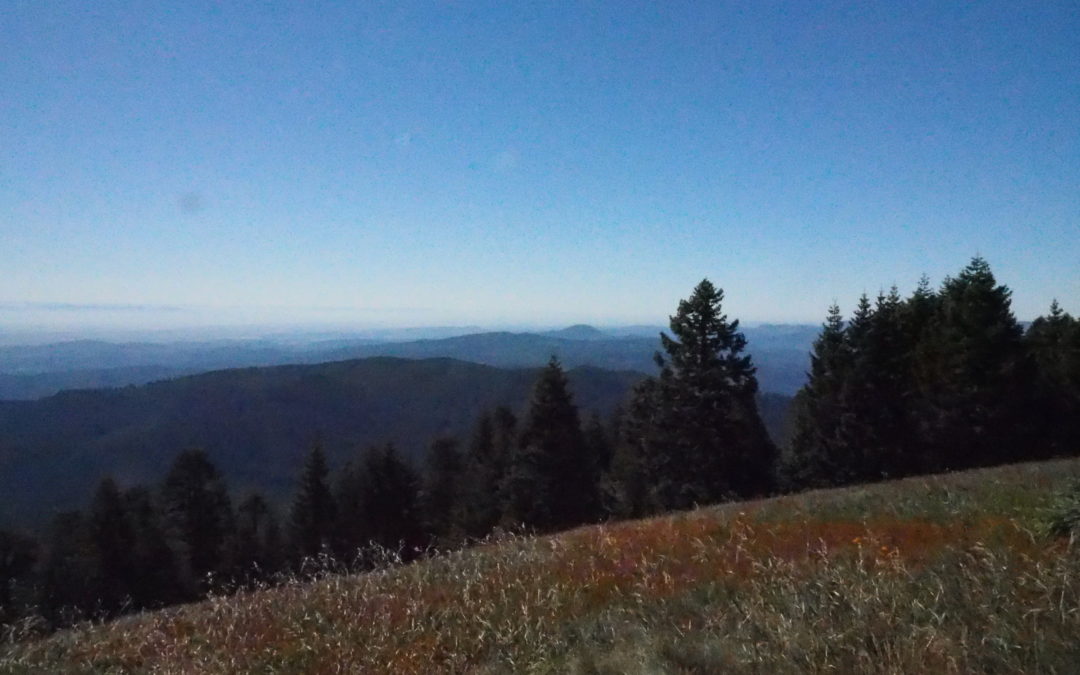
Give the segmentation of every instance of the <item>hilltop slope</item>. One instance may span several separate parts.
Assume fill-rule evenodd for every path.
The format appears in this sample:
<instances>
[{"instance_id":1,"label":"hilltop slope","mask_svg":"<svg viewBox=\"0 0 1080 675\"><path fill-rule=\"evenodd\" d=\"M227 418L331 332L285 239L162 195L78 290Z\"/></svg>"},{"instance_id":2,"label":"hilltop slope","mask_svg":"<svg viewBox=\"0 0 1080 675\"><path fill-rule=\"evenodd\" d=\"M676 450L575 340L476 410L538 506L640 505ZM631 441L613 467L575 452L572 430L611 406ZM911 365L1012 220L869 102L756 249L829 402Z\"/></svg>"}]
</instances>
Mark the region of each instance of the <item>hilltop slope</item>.
<instances>
[{"instance_id":1,"label":"hilltop slope","mask_svg":"<svg viewBox=\"0 0 1080 675\"><path fill-rule=\"evenodd\" d=\"M655 519L584 528L545 538L515 538L409 565L356 576L328 576L317 581L236 595L68 632L0 654L0 670L96 672L467 672L690 673L723 672L1071 672L1080 657L1080 558L1076 548L1038 533L1046 506L1080 474L1080 459L981 470L710 508Z\"/></svg>"}]
</instances>

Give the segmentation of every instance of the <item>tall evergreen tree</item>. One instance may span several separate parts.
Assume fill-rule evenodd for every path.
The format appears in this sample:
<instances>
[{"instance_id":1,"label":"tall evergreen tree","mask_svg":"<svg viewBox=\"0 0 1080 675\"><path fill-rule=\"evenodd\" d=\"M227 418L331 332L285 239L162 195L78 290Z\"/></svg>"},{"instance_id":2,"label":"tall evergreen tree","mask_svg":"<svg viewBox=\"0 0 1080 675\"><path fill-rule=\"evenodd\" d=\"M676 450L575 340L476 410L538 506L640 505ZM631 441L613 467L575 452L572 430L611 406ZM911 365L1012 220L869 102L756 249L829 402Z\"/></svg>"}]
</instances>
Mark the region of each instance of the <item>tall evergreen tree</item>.
<instances>
[{"instance_id":1,"label":"tall evergreen tree","mask_svg":"<svg viewBox=\"0 0 1080 675\"><path fill-rule=\"evenodd\" d=\"M237 506L237 535L238 569L249 579L258 579L267 577L280 570L285 562L280 539L279 527L273 510L260 493L252 493Z\"/></svg>"},{"instance_id":2,"label":"tall evergreen tree","mask_svg":"<svg viewBox=\"0 0 1080 675\"><path fill-rule=\"evenodd\" d=\"M87 581L95 588L100 608L104 613L113 614L132 601L131 585L135 580L138 572L133 555L137 544L134 530L130 523L122 494L112 479L108 477L101 481L90 506L87 525L94 568L93 577Z\"/></svg>"},{"instance_id":3,"label":"tall evergreen tree","mask_svg":"<svg viewBox=\"0 0 1080 675\"><path fill-rule=\"evenodd\" d=\"M1027 330L1025 341L1037 371L1034 396L1037 404L1035 415L1042 440L1043 456L1071 455L1080 453L1080 323L1061 308L1056 299L1051 304L1049 313L1036 319Z\"/></svg>"},{"instance_id":4,"label":"tall evergreen tree","mask_svg":"<svg viewBox=\"0 0 1080 675\"><path fill-rule=\"evenodd\" d=\"M298 559L313 557L328 551L331 544L336 514L336 506L327 481L328 469L323 451L320 443L316 443L309 452L303 468L290 513L289 526L290 543L294 556Z\"/></svg>"},{"instance_id":5,"label":"tall evergreen tree","mask_svg":"<svg viewBox=\"0 0 1080 675\"><path fill-rule=\"evenodd\" d=\"M920 279L913 293L902 305L900 309L901 320L903 325L905 350L909 359L913 359L916 348L933 325L935 317L939 308L939 298L932 288L928 277L924 274ZM914 363L909 364L914 368Z\"/></svg>"},{"instance_id":6,"label":"tall evergreen tree","mask_svg":"<svg viewBox=\"0 0 1080 675\"><path fill-rule=\"evenodd\" d=\"M499 466L495 454L493 422L491 412L484 411L478 418L475 424L468 444L464 461L464 483L463 506L464 528L467 535L477 537L486 535L498 521L500 515L498 489L502 479L503 467Z\"/></svg>"},{"instance_id":7,"label":"tall evergreen tree","mask_svg":"<svg viewBox=\"0 0 1080 675\"><path fill-rule=\"evenodd\" d=\"M609 490L609 480L612 464L619 438L623 414L619 406L605 422L595 410L589 417L583 428L585 454L591 463L590 470L594 503L592 507L593 518L610 515L611 497Z\"/></svg>"},{"instance_id":8,"label":"tall evergreen tree","mask_svg":"<svg viewBox=\"0 0 1080 675\"><path fill-rule=\"evenodd\" d=\"M909 416L911 384L910 367L906 352L906 333L902 314L903 302L894 286L888 294L880 293L872 308L866 294L861 297L851 323L844 332L851 362L840 389L837 426L834 431L833 450L836 454L835 471L832 482L836 484L873 480L910 473L914 468Z\"/></svg>"},{"instance_id":9,"label":"tall evergreen tree","mask_svg":"<svg viewBox=\"0 0 1080 675\"><path fill-rule=\"evenodd\" d=\"M976 256L957 277L946 280L939 295L939 306L934 322L920 346L918 370L921 391L926 398L926 427L930 449L929 470L955 469L991 464L1020 458L1025 449L1025 419L1030 414L1032 374L1022 340L1022 329L1011 311L1011 292L1005 285L998 285L987 262Z\"/></svg>"},{"instance_id":10,"label":"tall evergreen tree","mask_svg":"<svg viewBox=\"0 0 1080 675\"><path fill-rule=\"evenodd\" d=\"M128 585L134 606L140 608L150 608L162 606L180 601L182 596L175 558L172 550L169 546L160 511L149 489L137 485L129 489L123 495L125 513L134 541L131 556L134 573Z\"/></svg>"},{"instance_id":11,"label":"tall evergreen tree","mask_svg":"<svg viewBox=\"0 0 1080 675\"><path fill-rule=\"evenodd\" d=\"M357 555L371 540L372 534L364 508L365 498L365 480L362 460L349 461L338 473L333 488L333 493L337 510L334 532L334 548L337 558L348 564L353 563Z\"/></svg>"},{"instance_id":12,"label":"tall evergreen tree","mask_svg":"<svg viewBox=\"0 0 1080 675\"><path fill-rule=\"evenodd\" d=\"M866 464L867 477L875 479L901 476L916 472L920 469L911 411L915 391L902 301L897 289L894 285L887 294L878 294L862 366L855 369L868 382L868 394L862 401L861 411L870 422L873 429L869 453L873 456Z\"/></svg>"},{"instance_id":13,"label":"tall evergreen tree","mask_svg":"<svg viewBox=\"0 0 1080 675\"><path fill-rule=\"evenodd\" d=\"M566 376L558 360L553 356L535 384L528 410L508 477L508 515L516 522L543 530L548 530L582 523L593 519L598 513L598 478L596 463L588 454L577 408L570 393Z\"/></svg>"},{"instance_id":14,"label":"tall evergreen tree","mask_svg":"<svg viewBox=\"0 0 1080 675\"><path fill-rule=\"evenodd\" d=\"M931 288L927 276L923 275L913 293L902 305L900 315L904 333L904 356L907 380L905 386L909 424L908 435L912 448L905 464L908 473L923 473L932 470L938 461L932 449L931 421L933 417L928 396L924 386L927 380L922 377L921 353L929 342L940 307L940 298Z\"/></svg>"},{"instance_id":15,"label":"tall evergreen tree","mask_svg":"<svg viewBox=\"0 0 1080 675\"><path fill-rule=\"evenodd\" d=\"M511 458L515 451L517 435L517 418L506 406L497 406L493 412L484 412L478 418L468 445L465 459L464 518L466 535L473 537L483 537L490 533L501 521L506 497L504 492Z\"/></svg>"},{"instance_id":16,"label":"tall evergreen tree","mask_svg":"<svg viewBox=\"0 0 1080 675\"><path fill-rule=\"evenodd\" d=\"M465 462L456 439L443 436L433 441L427 453L422 489L420 494L424 525L428 534L438 545L450 547L459 545L465 537Z\"/></svg>"},{"instance_id":17,"label":"tall evergreen tree","mask_svg":"<svg viewBox=\"0 0 1080 675\"><path fill-rule=\"evenodd\" d=\"M646 463L652 479L651 496L659 509L683 508L734 497L764 494L773 487L776 451L765 430L756 406L757 381L751 357L743 354L747 340L738 330L738 320L730 322L721 310L723 292L706 279L696 286L689 299L682 300L669 324L673 335L660 334L666 356L656 355L661 369L655 397L656 408L647 436Z\"/></svg>"},{"instance_id":18,"label":"tall evergreen tree","mask_svg":"<svg viewBox=\"0 0 1080 675\"><path fill-rule=\"evenodd\" d=\"M422 517L419 496L421 480L417 472L397 451L392 443L382 446L374 446L364 451L358 460L347 465L336 487L339 504L338 546L347 561L351 561L371 543L399 552L406 560L415 556L424 542Z\"/></svg>"},{"instance_id":19,"label":"tall evergreen tree","mask_svg":"<svg viewBox=\"0 0 1080 675\"><path fill-rule=\"evenodd\" d=\"M834 303L830 306L826 320L818 337L814 342L810 359L811 367L806 385L798 392L793 403L795 421L790 450L785 456L782 472L785 485L789 489L837 484L848 479L844 473L849 463L838 443L838 426L842 413L844 387L853 366L853 359L847 338L845 322L838 306Z\"/></svg>"},{"instance_id":20,"label":"tall evergreen tree","mask_svg":"<svg viewBox=\"0 0 1080 675\"><path fill-rule=\"evenodd\" d=\"M880 469L877 465L878 454L874 415L879 405L875 368L874 331L879 319L866 293L860 296L850 322L845 331L845 339L850 357L850 367L841 387L838 409L839 414L833 444L835 456L833 483L842 484L878 478Z\"/></svg>"},{"instance_id":21,"label":"tall evergreen tree","mask_svg":"<svg viewBox=\"0 0 1080 675\"><path fill-rule=\"evenodd\" d=\"M618 518L634 518L647 515L654 506L650 500L650 490L654 476L650 475L648 464L648 449L655 446L656 417L661 405L657 395L658 386L655 378L647 378L635 386L630 394L628 407L617 428L612 456L602 483L605 513Z\"/></svg>"},{"instance_id":22,"label":"tall evergreen tree","mask_svg":"<svg viewBox=\"0 0 1080 675\"><path fill-rule=\"evenodd\" d=\"M164 521L171 540L178 553L181 577L189 593L200 593L206 590L209 576L229 571L229 545L233 530L233 517L230 500L224 482L204 451L195 449L180 453L163 482L161 493Z\"/></svg>"}]
</instances>

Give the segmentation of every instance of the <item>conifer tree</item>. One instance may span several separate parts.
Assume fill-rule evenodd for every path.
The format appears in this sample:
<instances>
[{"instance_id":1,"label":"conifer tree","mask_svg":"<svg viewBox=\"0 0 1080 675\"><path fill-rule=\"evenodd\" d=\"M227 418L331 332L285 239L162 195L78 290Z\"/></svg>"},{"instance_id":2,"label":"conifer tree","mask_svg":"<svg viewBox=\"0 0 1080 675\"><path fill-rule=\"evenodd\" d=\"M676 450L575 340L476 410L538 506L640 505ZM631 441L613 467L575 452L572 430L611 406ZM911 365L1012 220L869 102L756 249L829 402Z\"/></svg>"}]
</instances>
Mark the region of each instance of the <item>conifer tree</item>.
<instances>
[{"instance_id":1,"label":"conifer tree","mask_svg":"<svg viewBox=\"0 0 1080 675\"><path fill-rule=\"evenodd\" d=\"M911 361L909 357L902 299L894 285L887 294L879 294L875 306L862 367L856 366L856 374L867 382L867 395L862 401L861 410L872 428L871 442L867 452L872 456L866 465L866 476L871 479L898 477L919 471L919 464L911 414L914 392Z\"/></svg>"},{"instance_id":2,"label":"conifer tree","mask_svg":"<svg viewBox=\"0 0 1080 675\"><path fill-rule=\"evenodd\" d=\"M477 537L485 536L499 520L499 499L498 490L502 477L502 470L495 455L493 419L490 412L485 411L478 417L468 444L464 464L463 516L466 535Z\"/></svg>"},{"instance_id":3,"label":"conifer tree","mask_svg":"<svg viewBox=\"0 0 1080 675\"><path fill-rule=\"evenodd\" d=\"M461 543L465 534L464 498L465 492L465 462L456 439L444 436L432 442L427 455L422 490L420 494L425 528L430 537L440 546L452 547Z\"/></svg>"},{"instance_id":4,"label":"conifer tree","mask_svg":"<svg viewBox=\"0 0 1080 675\"><path fill-rule=\"evenodd\" d=\"M329 550L336 514L336 506L327 482L328 470L325 457L320 443L316 443L308 454L301 475L290 513L289 524L289 536L294 557L300 560L316 556Z\"/></svg>"},{"instance_id":5,"label":"conifer tree","mask_svg":"<svg viewBox=\"0 0 1080 675\"><path fill-rule=\"evenodd\" d=\"M879 406L874 359L877 355L873 347L875 326L878 322L876 314L867 294L863 293L859 299L851 320L845 331L845 339L851 360L850 367L842 385L838 407L839 415L833 441L835 457L833 484L846 484L880 477L879 468L876 464L878 454L874 415Z\"/></svg>"},{"instance_id":6,"label":"conifer tree","mask_svg":"<svg viewBox=\"0 0 1080 675\"><path fill-rule=\"evenodd\" d=\"M423 542L423 526L419 500L421 480L415 469L399 455L393 444L369 447L357 460L346 466L337 485L337 495L340 506L339 517L339 547L347 561L352 561L367 545L374 544L399 552L406 560L416 556Z\"/></svg>"},{"instance_id":7,"label":"conifer tree","mask_svg":"<svg viewBox=\"0 0 1080 675\"><path fill-rule=\"evenodd\" d=\"M165 479L162 489L163 516L166 527L178 555L181 576L189 593L200 593L206 590L209 576L229 571L229 545L233 530L233 517L231 504L224 482L204 451L195 449L182 452L175 461Z\"/></svg>"},{"instance_id":8,"label":"conifer tree","mask_svg":"<svg viewBox=\"0 0 1080 675\"><path fill-rule=\"evenodd\" d=\"M926 430L930 453L928 470L955 469L992 464L1021 458L1025 449L1025 419L1030 415L1032 374L1022 340L1023 331L1011 311L1011 292L1005 285L998 285L987 262L976 256L957 277L946 280L939 295L939 307L933 323L919 349L920 389L926 398Z\"/></svg>"},{"instance_id":9,"label":"conifer tree","mask_svg":"<svg viewBox=\"0 0 1080 675\"><path fill-rule=\"evenodd\" d=\"M940 299L930 286L928 277L923 275L913 293L902 305L900 314L904 335L904 356L907 380L905 386L909 425L908 434L911 447L905 462L906 473L923 473L933 470L937 460L932 450L930 422L933 416L930 409L928 392L924 389L927 379L923 377L923 366L920 355L931 340L930 336L940 307Z\"/></svg>"},{"instance_id":10,"label":"conifer tree","mask_svg":"<svg viewBox=\"0 0 1080 675\"><path fill-rule=\"evenodd\" d=\"M568 387L566 376L558 360L553 356L535 384L531 400L508 477L508 515L514 521L543 531L587 522L595 517L598 511L598 477L595 463L588 453L581 427L579 413Z\"/></svg>"},{"instance_id":11,"label":"conifer tree","mask_svg":"<svg viewBox=\"0 0 1080 675\"><path fill-rule=\"evenodd\" d=\"M846 326L838 305L834 304L830 306L826 320L818 337L814 342L810 358L811 366L806 385L798 392L793 403L795 421L790 450L784 461L783 474L785 485L789 489L838 484L847 478L844 474L847 458L842 455L838 440L838 425L842 415L843 392L853 365L853 360L846 334Z\"/></svg>"},{"instance_id":12,"label":"conifer tree","mask_svg":"<svg viewBox=\"0 0 1080 675\"><path fill-rule=\"evenodd\" d=\"M135 542L131 553L134 575L128 585L134 606L138 608L149 608L158 607L180 601L182 597L173 551L169 547L161 515L150 490L141 486L129 488L123 495L125 514Z\"/></svg>"},{"instance_id":13,"label":"conifer tree","mask_svg":"<svg viewBox=\"0 0 1080 675\"><path fill-rule=\"evenodd\" d=\"M533 444L515 446L505 475L500 490L502 500L500 525L509 528L525 527L542 531L554 528L555 517L552 512L552 503L549 464L540 446Z\"/></svg>"},{"instance_id":14,"label":"conifer tree","mask_svg":"<svg viewBox=\"0 0 1080 675\"><path fill-rule=\"evenodd\" d=\"M613 435L617 426L617 422L612 425L605 424L598 413L593 412L585 424L583 429L586 457L590 460L592 465L590 471L595 481L599 481L601 476L608 470L613 454L615 441Z\"/></svg>"},{"instance_id":15,"label":"conifer tree","mask_svg":"<svg viewBox=\"0 0 1080 675\"><path fill-rule=\"evenodd\" d=\"M332 489L337 509L334 531L334 549L337 558L348 564L352 564L361 549L371 541L372 534L364 508L365 496L365 481L362 459L350 460L338 473Z\"/></svg>"},{"instance_id":16,"label":"conifer tree","mask_svg":"<svg viewBox=\"0 0 1080 675\"><path fill-rule=\"evenodd\" d=\"M628 407L617 428L612 456L602 483L605 513L618 518L634 518L647 515L655 505L650 500L650 490L654 477L650 475L647 463L647 449L654 446L655 416L661 405L656 396L657 384L655 378L647 378L635 386L630 394Z\"/></svg>"},{"instance_id":17,"label":"conifer tree","mask_svg":"<svg viewBox=\"0 0 1080 675\"><path fill-rule=\"evenodd\" d=\"M721 310L723 292L706 279L696 286L689 299L681 301L669 324L673 335L660 334L666 356L656 355L661 370L654 399L656 406L647 435L646 464L652 480L651 495L657 509L685 508L739 496L745 497L769 492L774 482L776 450L765 430L756 406L757 381L751 357L743 354L747 340L738 330L738 320L730 322Z\"/></svg>"},{"instance_id":18,"label":"conifer tree","mask_svg":"<svg viewBox=\"0 0 1080 675\"><path fill-rule=\"evenodd\" d=\"M470 439L465 460L464 516L466 534L472 537L483 537L490 533L502 519L507 498L504 490L508 482L507 475L511 458L515 451L517 435L517 418L506 406L498 406L491 412L484 412L479 416Z\"/></svg>"},{"instance_id":19,"label":"conifer tree","mask_svg":"<svg viewBox=\"0 0 1080 675\"><path fill-rule=\"evenodd\" d=\"M913 357L918 344L930 330L939 307L939 298L932 288L928 277L923 274L911 296L904 301L900 309L901 321L903 325L905 349L910 361ZM914 368L914 363L909 364Z\"/></svg>"},{"instance_id":20,"label":"conifer tree","mask_svg":"<svg viewBox=\"0 0 1080 675\"><path fill-rule=\"evenodd\" d=\"M1029 326L1025 338L1028 350L1034 362L1037 373L1035 384L1035 417L1042 441L1044 456L1072 455L1080 453L1080 323L1061 308L1056 299L1052 303L1048 314L1038 318Z\"/></svg>"},{"instance_id":21,"label":"conifer tree","mask_svg":"<svg viewBox=\"0 0 1080 675\"><path fill-rule=\"evenodd\" d=\"M89 540L94 568L93 578L87 580L95 589L101 611L112 615L132 599L130 585L135 579L138 571L133 556L136 545L135 534L131 526L121 491L110 477L106 477L100 483L90 507L87 521Z\"/></svg>"},{"instance_id":22,"label":"conifer tree","mask_svg":"<svg viewBox=\"0 0 1080 675\"><path fill-rule=\"evenodd\" d=\"M284 563L277 521L271 507L259 493L252 493L237 506L237 536L238 568L249 578L257 579L266 577L278 571Z\"/></svg>"},{"instance_id":23,"label":"conifer tree","mask_svg":"<svg viewBox=\"0 0 1080 675\"><path fill-rule=\"evenodd\" d=\"M845 334L851 364L844 378L838 408L837 426L833 443L836 457L832 484L874 480L906 474L912 470L912 444L910 440L910 365L906 356L906 336L899 293L894 286L888 294L880 293L872 308L867 296L863 294Z\"/></svg>"}]
</instances>

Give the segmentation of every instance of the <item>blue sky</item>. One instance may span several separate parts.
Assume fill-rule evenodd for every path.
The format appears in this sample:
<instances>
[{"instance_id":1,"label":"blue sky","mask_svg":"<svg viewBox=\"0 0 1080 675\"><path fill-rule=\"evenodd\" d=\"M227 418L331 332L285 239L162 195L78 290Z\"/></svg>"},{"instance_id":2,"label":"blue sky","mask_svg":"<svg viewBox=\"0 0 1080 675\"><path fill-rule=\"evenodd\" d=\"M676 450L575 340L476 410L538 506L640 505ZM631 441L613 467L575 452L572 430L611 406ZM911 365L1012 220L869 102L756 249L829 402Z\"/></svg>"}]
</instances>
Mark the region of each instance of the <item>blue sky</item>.
<instances>
[{"instance_id":1,"label":"blue sky","mask_svg":"<svg viewBox=\"0 0 1080 675\"><path fill-rule=\"evenodd\" d=\"M627 322L662 321L703 276L726 290L728 314L752 321L820 321L834 299L849 310L858 294L897 284L906 293L924 272L936 283L981 253L1014 292L1014 310L1024 320L1045 311L1052 296L1080 314L1080 6L1076 2L588 2L95 3L6 0L0 9L0 235L4 259L0 320L16 321L23 306L40 322L62 315L76 323L98 314L130 321L316 321L389 324Z\"/></svg>"}]
</instances>

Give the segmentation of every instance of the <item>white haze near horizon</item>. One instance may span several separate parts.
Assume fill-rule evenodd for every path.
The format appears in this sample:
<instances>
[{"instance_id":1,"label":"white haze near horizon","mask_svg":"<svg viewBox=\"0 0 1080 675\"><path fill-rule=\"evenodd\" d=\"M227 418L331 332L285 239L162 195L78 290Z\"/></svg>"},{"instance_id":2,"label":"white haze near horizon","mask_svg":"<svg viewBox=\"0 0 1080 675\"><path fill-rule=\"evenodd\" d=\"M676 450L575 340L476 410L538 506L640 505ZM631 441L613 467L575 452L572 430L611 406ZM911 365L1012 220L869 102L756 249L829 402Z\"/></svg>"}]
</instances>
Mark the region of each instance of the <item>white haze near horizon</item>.
<instances>
[{"instance_id":1,"label":"white haze near horizon","mask_svg":"<svg viewBox=\"0 0 1080 675\"><path fill-rule=\"evenodd\" d=\"M440 337L494 330L526 331L558 329L577 324L585 324L604 329L663 326L669 321L667 316L590 317L569 311L557 316L527 318L522 316L494 317L483 315L468 316L429 308L306 308L302 309L263 307L211 308L134 305L96 305L26 303L22 304L0 304L0 345L35 344L81 339L167 341L276 338L295 339L350 336L397 339L407 337ZM815 320L757 320L732 316L748 326L764 323L807 325L820 322Z\"/></svg>"}]
</instances>

